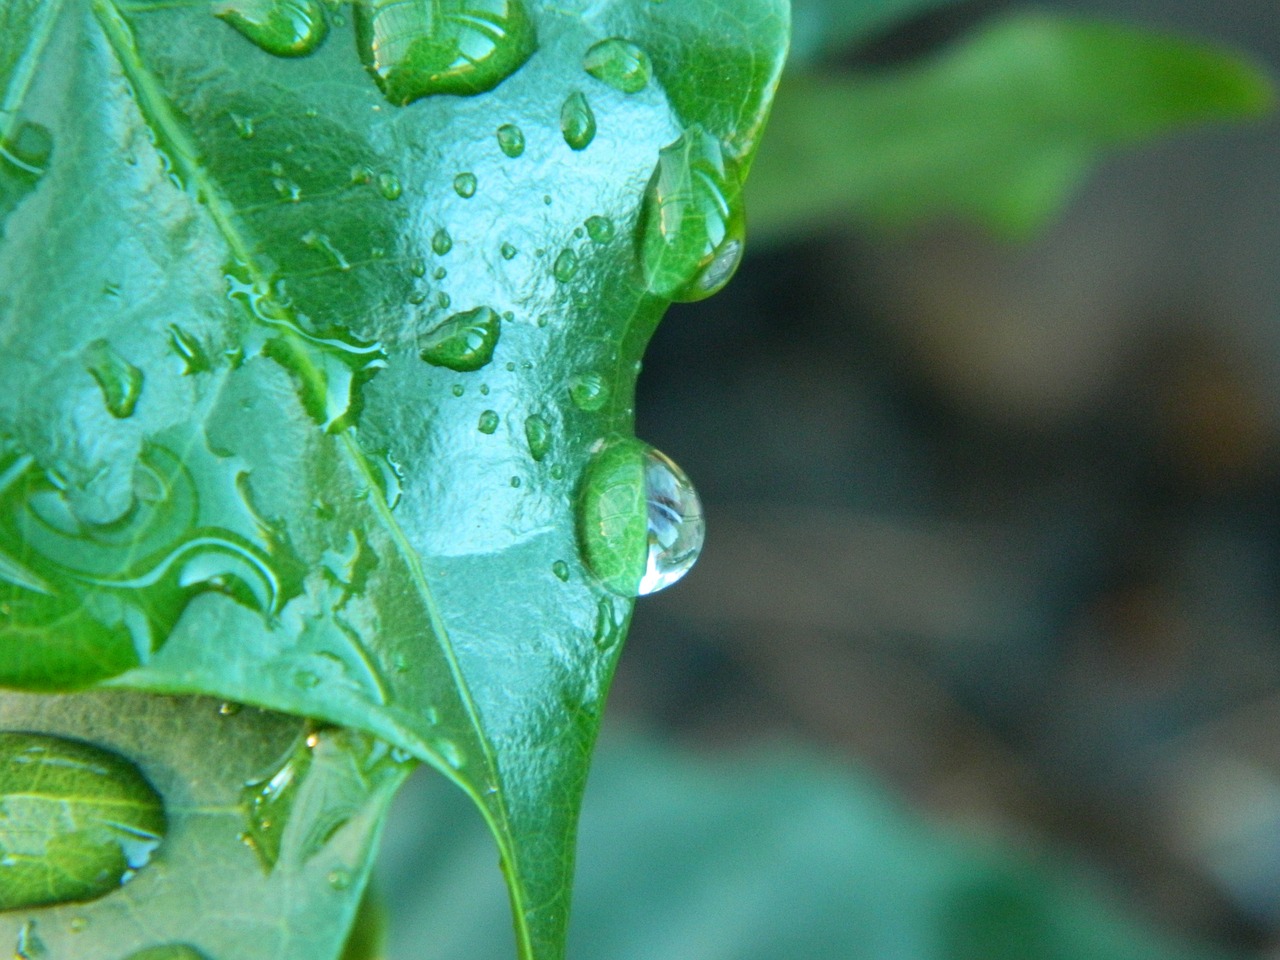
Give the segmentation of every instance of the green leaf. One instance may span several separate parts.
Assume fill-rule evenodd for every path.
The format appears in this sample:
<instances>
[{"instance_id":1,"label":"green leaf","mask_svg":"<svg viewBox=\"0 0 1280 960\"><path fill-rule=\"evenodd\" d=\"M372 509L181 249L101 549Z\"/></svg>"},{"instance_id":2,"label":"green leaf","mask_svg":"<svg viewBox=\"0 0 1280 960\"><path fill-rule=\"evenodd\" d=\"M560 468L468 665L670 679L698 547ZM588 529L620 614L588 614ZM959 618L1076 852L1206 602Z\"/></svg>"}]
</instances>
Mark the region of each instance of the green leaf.
<instances>
[{"instance_id":1,"label":"green leaf","mask_svg":"<svg viewBox=\"0 0 1280 960\"><path fill-rule=\"evenodd\" d=\"M647 185L664 149L695 128L718 143L728 171L748 168L781 67L788 29L786 0L496 4L470 18L467 0L450 0L438 33L410 15L391 47L370 46L410 5L92 0L7 5L0 42L1 138L49 145L5 201L0 287L0 685L52 692L103 683L145 691L212 695L366 731L436 767L471 796L497 839L523 957L550 960L562 955L582 782L633 600L609 592L581 562L575 528L579 483L600 445L631 438L637 363L667 301L646 288L635 238ZM587 52L613 37L644 51L649 81L610 82L587 71ZM565 103L589 106L594 136L561 131ZM437 67L455 46L488 65L441 75ZM269 826L249 833L269 868L276 840ZM703 264L677 258L663 272L693 282ZM307 54L288 30L317 29L315 15L327 25ZM284 946L274 957L320 960L324 951ZM523 60L531 24L537 48Z\"/></svg>"},{"instance_id":2,"label":"green leaf","mask_svg":"<svg viewBox=\"0 0 1280 960\"><path fill-rule=\"evenodd\" d=\"M746 190L754 234L776 236L850 219L893 226L946 215L972 219L1003 235L1022 236L1049 220L1104 153L1205 121L1255 117L1272 109L1275 95L1261 71L1234 54L1197 42L1152 35L1132 28L1022 13L999 22L929 62L881 75L845 77L789 77L779 94L768 139Z\"/></svg>"},{"instance_id":3,"label":"green leaf","mask_svg":"<svg viewBox=\"0 0 1280 960\"><path fill-rule=\"evenodd\" d=\"M62 763L46 765L28 801L60 795L76 803L126 811L114 826L119 835L141 838L163 832L159 845L149 845L132 878L113 873L112 890L56 906L0 912L0 944L36 937L49 956L93 960L120 960L137 955L148 960L268 960L279 957L333 957L341 950L364 889L387 805L412 764L395 759L390 748L366 736L343 730L318 730L300 719L203 699L159 697L118 691L55 696L7 694L0 700L0 727L42 744L61 744ZM279 860L269 871L244 837L255 816L244 785L287 768L301 744L312 760L299 776L295 802L286 812ZM32 853L32 835L13 820L22 810L8 777L0 806L0 863ZM135 803L138 783L162 805L164 828L157 828L154 809ZM77 813L71 840L85 842L85 819ZM125 790L114 790L99 781L124 774ZM0 889L4 886L7 867L0 867Z\"/></svg>"},{"instance_id":4,"label":"green leaf","mask_svg":"<svg viewBox=\"0 0 1280 960\"><path fill-rule=\"evenodd\" d=\"M958 3L960 0L793 0L793 19L790 69L809 67L826 53L848 48L890 28L898 22Z\"/></svg>"}]
</instances>

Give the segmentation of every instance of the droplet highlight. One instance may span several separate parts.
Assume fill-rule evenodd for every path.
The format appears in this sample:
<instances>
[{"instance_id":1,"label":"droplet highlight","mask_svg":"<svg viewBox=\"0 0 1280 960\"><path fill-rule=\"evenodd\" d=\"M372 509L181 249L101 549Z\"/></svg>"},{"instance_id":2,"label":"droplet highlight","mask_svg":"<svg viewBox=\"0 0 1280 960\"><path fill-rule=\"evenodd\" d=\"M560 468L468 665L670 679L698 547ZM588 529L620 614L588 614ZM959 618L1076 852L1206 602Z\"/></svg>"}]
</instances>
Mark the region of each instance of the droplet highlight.
<instances>
[{"instance_id":1,"label":"droplet highlight","mask_svg":"<svg viewBox=\"0 0 1280 960\"><path fill-rule=\"evenodd\" d=\"M597 129L595 117L586 98L581 92L575 91L568 96L562 106L560 118L562 135L566 143L575 151L584 150L594 139Z\"/></svg>"},{"instance_id":2,"label":"droplet highlight","mask_svg":"<svg viewBox=\"0 0 1280 960\"><path fill-rule=\"evenodd\" d=\"M489 363L500 336L500 321L498 313L489 307L479 307L450 316L424 337L420 355L428 363L460 372L477 371Z\"/></svg>"},{"instance_id":3,"label":"droplet highlight","mask_svg":"<svg viewBox=\"0 0 1280 960\"><path fill-rule=\"evenodd\" d=\"M167 830L162 800L135 765L119 755L81 741L30 733L0 733L0 911L97 899L118 888L148 864Z\"/></svg>"},{"instance_id":4,"label":"droplet highlight","mask_svg":"<svg viewBox=\"0 0 1280 960\"><path fill-rule=\"evenodd\" d=\"M620 38L610 38L593 45L584 56L583 67L589 75L624 93L636 93L648 85L652 75L652 65L648 54L633 42Z\"/></svg>"},{"instance_id":5,"label":"droplet highlight","mask_svg":"<svg viewBox=\"0 0 1280 960\"><path fill-rule=\"evenodd\" d=\"M142 390L144 379L142 372L114 351L105 340L96 340L87 347L84 354L84 366L99 386L108 412L114 417L121 419L129 418L134 412Z\"/></svg>"},{"instance_id":6,"label":"droplet highlight","mask_svg":"<svg viewBox=\"0 0 1280 960\"><path fill-rule=\"evenodd\" d=\"M729 281L740 262L744 248L745 230L741 199L741 184L736 165L726 156L718 140L697 126L688 129L679 139L660 151L658 164L646 188L639 224L640 261L646 286L653 293L672 300L691 301L702 299L718 291Z\"/></svg>"},{"instance_id":7,"label":"droplet highlight","mask_svg":"<svg viewBox=\"0 0 1280 960\"><path fill-rule=\"evenodd\" d=\"M354 13L356 36L361 58L388 100L400 106L426 96L440 94L473 95L492 89L521 67L537 48L536 30L523 0L356 0Z\"/></svg>"},{"instance_id":8,"label":"droplet highlight","mask_svg":"<svg viewBox=\"0 0 1280 960\"><path fill-rule=\"evenodd\" d=\"M691 482L674 462L658 451L636 440L615 442L598 453L585 471L579 498L578 532L584 563L608 590L623 596L642 596L661 590L683 577L695 562L702 548L705 527L700 501Z\"/></svg>"},{"instance_id":9,"label":"droplet highlight","mask_svg":"<svg viewBox=\"0 0 1280 960\"><path fill-rule=\"evenodd\" d=\"M279 57L298 57L314 52L327 36L328 24L322 4L317 0L228 0L214 7L213 14L223 20L264 51Z\"/></svg>"}]
</instances>

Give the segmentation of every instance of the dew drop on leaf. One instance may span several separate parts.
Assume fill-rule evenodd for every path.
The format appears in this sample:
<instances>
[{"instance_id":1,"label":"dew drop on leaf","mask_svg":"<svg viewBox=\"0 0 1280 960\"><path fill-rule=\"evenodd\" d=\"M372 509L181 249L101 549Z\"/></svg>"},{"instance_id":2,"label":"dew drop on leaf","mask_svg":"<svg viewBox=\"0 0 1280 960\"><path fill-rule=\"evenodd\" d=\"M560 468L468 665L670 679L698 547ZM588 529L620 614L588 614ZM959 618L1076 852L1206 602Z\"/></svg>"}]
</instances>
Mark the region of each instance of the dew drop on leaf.
<instances>
[{"instance_id":1,"label":"dew drop on leaf","mask_svg":"<svg viewBox=\"0 0 1280 960\"><path fill-rule=\"evenodd\" d=\"M168 329L171 348L182 360L184 365L183 374L189 375L210 370L212 365L206 352L200 342L191 334L176 324L171 324Z\"/></svg>"},{"instance_id":2,"label":"dew drop on leaf","mask_svg":"<svg viewBox=\"0 0 1280 960\"><path fill-rule=\"evenodd\" d=\"M473 95L492 89L523 65L537 48L535 28L523 0L356 0L354 13L357 42L362 59L390 103L404 105L425 96L437 94Z\"/></svg>"},{"instance_id":3,"label":"dew drop on leaf","mask_svg":"<svg viewBox=\"0 0 1280 960\"><path fill-rule=\"evenodd\" d=\"M701 550L704 536L704 523L700 502L691 482L674 462L658 451L636 440L615 442L595 455L584 476L579 497L578 533L585 564L609 590L623 596L643 596L660 590L679 580L693 566Z\"/></svg>"},{"instance_id":4,"label":"dew drop on leaf","mask_svg":"<svg viewBox=\"0 0 1280 960\"><path fill-rule=\"evenodd\" d=\"M87 347L84 354L84 366L97 383L101 391L106 408L112 416L121 419L130 417L135 410L143 385L144 376L140 370L116 353L105 340L96 340Z\"/></svg>"},{"instance_id":5,"label":"dew drop on leaf","mask_svg":"<svg viewBox=\"0 0 1280 960\"><path fill-rule=\"evenodd\" d=\"M38 124L24 121L19 123L9 136L0 141L0 222L4 219L37 184L47 169L52 155L53 139L48 129Z\"/></svg>"},{"instance_id":6,"label":"dew drop on leaf","mask_svg":"<svg viewBox=\"0 0 1280 960\"><path fill-rule=\"evenodd\" d=\"M612 240L615 234L615 230L612 220L602 216L591 216L584 222L588 236L594 243L603 244Z\"/></svg>"},{"instance_id":7,"label":"dew drop on leaf","mask_svg":"<svg viewBox=\"0 0 1280 960\"><path fill-rule=\"evenodd\" d=\"M461 372L469 372L481 369L490 362L500 335L500 321L498 313L489 307L480 307L452 315L424 336L421 357L430 364Z\"/></svg>"},{"instance_id":8,"label":"dew drop on leaf","mask_svg":"<svg viewBox=\"0 0 1280 960\"><path fill-rule=\"evenodd\" d=\"M504 124L497 129L496 134L498 143L501 150L507 157L516 158L523 154L525 149L525 138L521 129L513 124Z\"/></svg>"},{"instance_id":9,"label":"dew drop on leaf","mask_svg":"<svg viewBox=\"0 0 1280 960\"><path fill-rule=\"evenodd\" d=\"M539 415L534 414L527 417L525 421L525 435L532 458L536 461L540 461L544 459L550 448L551 442L551 431L546 419Z\"/></svg>"},{"instance_id":10,"label":"dew drop on leaf","mask_svg":"<svg viewBox=\"0 0 1280 960\"><path fill-rule=\"evenodd\" d=\"M735 164L725 155L718 140L696 125L686 131L680 138L660 151L658 164L646 188L639 224L640 260L646 286L653 293L673 300L697 301L716 292L728 282L741 260L745 234L741 200L741 185Z\"/></svg>"},{"instance_id":11,"label":"dew drop on leaf","mask_svg":"<svg viewBox=\"0 0 1280 960\"><path fill-rule=\"evenodd\" d=\"M478 421L477 428L481 433L488 435L494 434L499 425L500 421L499 415L494 410L486 410L481 413Z\"/></svg>"},{"instance_id":12,"label":"dew drop on leaf","mask_svg":"<svg viewBox=\"0 0 1280 960\"><path fill-rule=\"evenodd\" d=\"M455 192L462 198L469 198L475 195L477 187L477 179L474 174L467 172L463 172L456 175L453 182Z\"/></svg>"},{"instance_id":13,"label":"dew drop on leaf","mask_svg":"<svg viewBox=\"0 0 1280 960\"><path fill-rule=\"evenodd\" d=\"M621 38L610 38L593 45L584 56L583 66L588 74L624 93L635 93L641 90L649 83L652 73L652 66L648 54L636 44Z\"/></svg>"},{"instance_id":14,"label":"dew drop on leaf","mask_svg":"<svg viewBox=\"0 0 1280 960\"><path fill-rule=\"evenodd\" d=\"M555 576L563 582L567 582L570 576L570 572L568 564L562 560L557 560L552 565L552 571Z\"/></svg>"},{"instance_id":15,"label":"dew drop on leaf","mask_svg":"<svg viewBox=\"0 0 1280 960\"><path fill-rule=\"evenodd\" d=\"M143 949L129 955L123 960L211 960L208 956L189 944L173 943Z\"/></svg>"},{"instance_id":16,"label":"dew drop on leaf","mask_svg":"<svg viewBox=\"0 0 1280 960\"><path fill-rule=\"evenodd\" d=\"M328 24L322 4L317 0L226 0L214 7L214 14L232 26L253 43L268 53L281 57L297 57L311 53L322 43L328 33Z\"/></svg>"},{"instance_id":17,"label":"dew drop on leaf","mask_svg":"<svg viewBox=\"0 0 1280 960\"><path fill-rule=\"evenodd\" d=\"M518 251L513 245L508 242L504 242L500 248L500 253L503 258L508 261L512 259L517 255Z\"/></svg>"},{"instance_id":18,"label":"dew drop on leaf","mask_svg":"<svg viewBox=\"0 0 1280 960\"><path fill-rule=\"evenodd\" d=\"M327 876L327 881L330 887L336 891L342 891L348 889L353 881L350 872L344 869L336 869L329 872Z\"/></svg>"},{"instance_id":19,"label":"dew drop on leaf","mask_svg":"<svg viewBox=\"0 0 1280 960\"><path fill-rule=\"evenodd\" d=\"M570 398L574 405L584 412L592 412L600 410L607 402L609 390L603 379L599 375L591 373L577 376L572 379L569 385L569 392Z\"/></svg>"},{"instance_id":20,"label":"dew drop on leaf","mask_svg":"<svg viewBox=\"0 0 1280 960\"><path fill-rule=\"evenodd\" d=\"M584 95L576 90L568 96L562 106L560 118L562 134L566 143L575 151L584 150L594 139L597 127L594 114Z\"/></svg>"},{"instance_id":21,"label":"dew drop on leaf","mask_svg":"<svg viewBox=\"0 0 1280 960\"><path fill-rule=\"evenodd\" d=\"M253 118L244 116L233 112L230 117L239 137L244 140L250 140L255 136L256 132L255 123Z\"/></svg>"},{"instance_id":22,"label":"dew drop on leaf","mask_svg":"<svg viewBox=\"0 0 1280 960\"><path fill-rule=\"evenodd\" d=\"M553 274L556 280L562 283L568 282L577 274L579 263L577 255L572 249L566 248L560 252L553 264Z\"/></svg>"},{"instance_id":23,"label":"dew drop on leaf","mask_svg":"<svg viewBox=\"0 0 1280 960\"><path fill-rule=\"evenodd\" d=\"M378 176L378 188L381 195L386 200L393 201L399 198L402 192L402 187L398 178L393 174L385 172Z\"/></svg>"},{"instance_id":24,"label":"dew drop on leaf","mask_svg":"<svg viewBox=\"0 0 1280 960\"><path fill-rule=\"evenodd\" d=\"M0 733L0 910L93 900L119 888L149 863L167 828L161 798L134 765L119 755L81 741L30 733Z\"/></svg>"},{"instance_id":25,"label":"dew drop on leaf","mask_svg":"<svg viewBox=\"0 0 1280 960\"><path fill-rule=\"evenodd\" d=\"M310 230L302 235L300 239L304 246L323 254L333 267L343 272L349 271L352 265L326 234Z\"/></svg>"}]
</instances>

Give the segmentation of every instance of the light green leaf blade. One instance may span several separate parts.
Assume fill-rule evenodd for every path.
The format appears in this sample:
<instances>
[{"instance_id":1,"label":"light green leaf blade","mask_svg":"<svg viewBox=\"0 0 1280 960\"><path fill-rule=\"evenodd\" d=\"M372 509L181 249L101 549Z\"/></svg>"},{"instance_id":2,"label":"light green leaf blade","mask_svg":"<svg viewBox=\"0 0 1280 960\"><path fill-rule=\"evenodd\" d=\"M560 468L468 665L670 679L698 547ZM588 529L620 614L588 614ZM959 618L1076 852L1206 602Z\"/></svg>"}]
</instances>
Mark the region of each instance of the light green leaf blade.
<instances>
[{"instance_id":1,"label":"light green leaf blade","mask_svg":"<svg viewBox=\"0 0 1280 960\"><path fill-rule=\"evenodd\" d=\"M330 13L327 34L308 56L273 57L202 3L66 1L28 8L25 28L0 39L6 57L36 66L8 77L11 127L44 131L52 146L0 225L0 378L0 598L9 621L0 630L0 683L38 690L102 683L164 693L209 694L368 731L430 763L472 795L496 837L510 887L522 956L543 959L562 954L581 785L632 601L607 592L579 560L574 521L580 478L601 443L631 436L637 361L667 303L644 290L633 237L645 186L662 149L693 125L718 138L741 170L753 155L787 44L784 0L680 4L531 5L539 48L494 88L472 97L428 95L397 107L364 70L348 7ZM624 36L648 52L653 78L642 90L622 92L585 72L583 54L602 38ZM597 126L590 144L568 144L559 126L563 102L581 93ZM484 309L454 331L472 342L445 352L431 338L452 315ZM499 128L520 127L523 149L499 141ZM396 103L417 90L397 75Z\"/></svg>"},{"instance_id":2,"label":"light green leaf blade","mask_svg":"<svg viewBox=\"0 0 1280 960\"><path fill-rule=\"evenodd\" d=\"M789 68L793 69L811 66L825 54L845 49L892 28L897 23L955 4L959 0L793 0L793 36Z\"/></svg>"},{"instance_id":3,"label":"light green leaf blade","mask_svg":"<svg viewBox=\"0 0 1280 960\"><path fill-rule=\"evenodd\" d=\"M1261 116L1273 106L1275 96L1265 75L1237 55L1199 42L1154 35L1132 28L1036 14L1019 14L997 23L928 62L880 75L843 77L789 77L780 91L767 141L746 190L751 229L758 239L846 221L895 226L941 217L969 218L1010 237L1024 236L1054 216L1086 174L1106 153L1203 122Z\"/></svg>"},{"instance_id":4,"label":"light green leaf blade","mask_svg":"<svg viewBox=\"0 0 1280 960\"><path fill-rule=\"evenodd\" d=\"M58 696L8 694L0 699L0 728L88 742L136 766L162 800L167 829L152 858L132 879L96 900L0 913L0 943L10 950L25 929L43 944L46 956L94 960L121 960L140 950L182 944L213 960L270 960L281 957L328 957L340 952L367 881L387 804L412 765L391 760L388 747L361 735L335 730L316 732L300 719L249 708L233 711L207 699L159 697L118 691ZM292 805L279 860L270 872L243 838L249 815L241 794L246 783L277 770L309 736L315 737L311 763L300 776L298 801Z\"/></svg>"}]
</instances>

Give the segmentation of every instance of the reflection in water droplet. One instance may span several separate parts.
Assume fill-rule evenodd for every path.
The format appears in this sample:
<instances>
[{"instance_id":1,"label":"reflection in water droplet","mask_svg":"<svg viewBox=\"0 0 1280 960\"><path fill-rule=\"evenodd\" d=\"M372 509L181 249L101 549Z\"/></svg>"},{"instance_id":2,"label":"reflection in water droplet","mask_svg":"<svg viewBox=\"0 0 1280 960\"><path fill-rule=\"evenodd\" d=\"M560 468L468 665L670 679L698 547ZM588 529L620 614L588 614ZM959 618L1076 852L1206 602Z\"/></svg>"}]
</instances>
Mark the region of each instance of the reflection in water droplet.
<instances>
[{"instance_id":1,"label":"reflection in water droplet","mask_svg":"<svg viewBox=\"0 0 1280 960\"><path fill-rule=\"evenodd\" d=\"M385 172L378 175L378 188L380 193L386 200L393 201L399 198L402 192L402 187L398 178L393 174Z\"/></svg>"},{"instance_id":2,"label":"reflection in water droplet","mask_svg":"<svg viewBox=\"0 0 1280 960\"><path fill-rule=\"evenodd\" d=\"M536 461L542 461L548 452L551 444L551 434L549 424L542 416L535 414L526 418L525 425L525 433L531 456Z\"/></svg>"},{"instance_id":3,"label":"reflection in water droplet","mask_svg":"<svg viewBox=\"0 0 1280 960\"><path fill-rule=\"evenodd\" d=\"M442 227L435 232L432 238L431 243L432 249L437 255L442 256L450 252L453 246L453 242L450 233Z\"/></svg>"},{"instance_id":4,"label":"reflection in water droplet","mask_svg":"<svg viewBox=\"0 0 1280 960\"><path fill-rule=\"evenodd\" d=\"M575 91L566 98L561 110L561 129L565 141L574 151L584 150L593 140L597 129L594 115L585 97L581 92Z\"/></svg>"},{"instance_id":5,"label":"reflection in water droplet","mask_svg":"<svg viewBox=\"0 0 1280 960\"><path fill-rule=\"evenodd\" d=\"M577 254L571 249L567 248L560 252L553 265L553 274L556 280L563 283L569 281L576 275L579 265Z\"/></svg>"},{"instance_id":6,"label":"reflection in water droplet","mask_svg":"<svg viewBox=\"0 0 1280 960\"><path fill-rule=\"evenodd\" d=\"M521 129L513 124L504 124L497 129L496 135L500 148L505 155L511 158L521 157L525 149L525 138Z\"/></svg>"},{"instance_id":7,"label":"reflection in water droplet","mask_svg":"<svg viewBox=\"0 0 1280 960\"><path fill-rule=\"evenodd\" d=\"M424 337L420 356L429 363L461 372L477 371L490 362L500 335L500 321L497 312L488 307L480 307L450 316Z\"/></svg>"},{"instance_id":8,"label":"reflection in water droplet","mask_svg":"<svg viewBox=\"0 0 1280 960\"><path fill-rule=\"evenodd\" d=\"M355 0L356 36L361 58L389 101L400 106L432 94L472 95L494 88L527 61L537 47L536 32L523 0L434 0L430 2L395 0Z\"/></svg>"},{"instance_id":9,"label":"reflection in water droplet","mask_svg":"<svg viewBox=\"0 0 1280 960\"><path fill-rule=\"evenodd\" d=\"M500 421L499 415L493 410L486 410L481 413L478 421L477 428L482 434L491 435L496 431L499 425Z\"/></svg>"},{"instance_id":10,"label":"reflection in water droplet","mask_svg":"<svg viewBox=\"0 0 1280 960\"><path fill-rule=\"evenodd\" d=\"M703 544L704 524L700 502L690 481L667 456L633 439L616 443L597 453L584 475L579 502L579 537L585 563L608 589L625 597L651 594L677 581L694 565Z\"/></svg>"},{"instance_id":11,"label":"reflection in water droplet","mask_svg":"<svg viewBox=\"0 0 1280 960\"><path fill-rule=\"evenodd\" d=\"M701 127L690 127L678 140L661 150L658 163L646 189L639 225L640 260L647 288L660 296L683 301L699 300L716 292L728 282L741 259L745 234L741 198L741 183L735 164L725 155L719 142Z\"/></svg>"},{"instance_id":12,"label":"reflection in water droplet","mask_svg":"<svg viewBox=\"0 0 1280 960\"><path fill-rule=\"evenodd\" d=\"M607 402L609 390L602 377L593 373L576 376L572 379L569 386L569 395L574 405L585 412L592 412L600 410Z\"/></svg>"},{"instance_id":13,"label":"reflection in water droplet","mask_svg":"<svg viewBox=\"0 0 1280 960\"><path fill-rule=\"evenodd\" d=\"M462 172L455 176L453 183L455 192L461 197L468 198L474 196L477 188L477 179L474 174L467 172Z\"/></svg>"},{"instance_id":14,"label":"reflection in water droplet","mask_svg":"<svg viewBox=\"0 0 1280 960\"><path fill-rule=\"evenodd\" d=\"M568 581L570 574L569 566L564 560L557 560L552 565L553 574L560 580L564 582Z\"/></svg>"},{"instance_id":15,"label":"reflection in water droplet","mask_svg":"<svg viewBox=\"0 0 1280 960\"><path fill-rule=\"evenodd\" d=\"M133 764L116 754L80 741L39 734L0 733L0 911L96 899L120 887L147 865L165 833L166 821L160 797Z\"/></svg>"},{"instance_id":16,"label":"reflection in water droplet","mask_svg":"<svg viewBox=\"0 0 1280 960\"><path fill-rule=\"evenodd\" d=\"M130 417L134 411L142 389L144 377L141 371L117 354L105 340L97 340L89 344L84 353L85 368L95 379L101 391L106 408L112 416L122 419Z\"/></svg>"},{"instance_id":17,"label":"reflection in water droplet","mask_svg":"<svg viewBox=\"0 0 1280 960\"><path fill-rule=\"evenodd\" d=\"M598 244L606 243L613 239L615 232L614 224L610 219L600 216L591 216L585 222L587 233L591 240Z\"/></svg>"},{"instance_id":18,"label":"reflection in water droplet","mask_svg":"<svg viewBox=\"0 0 1280 960\"><path fill-rule=\"evenodd\" d=\"M328 25L322 5L316 0L226 0L214 7L213 12L264 51L280 57L295 57L305 55L315 50L326 37Z\"/></svg>"},{"instance_id":19,"label":"reflection in water droplet","mask_svg":"<svg viewBox=\"0 0 1280 960\"><path fill-rule=\"evenodd\" d=\"M210 960L205 954L189 944L174 943L144 949L129 955L125 960Z\"/></svg>"},{"instance_id":20,"label":"reflection in water droplet","mask_svg":"<svg viewBox=\"0 0 1280 960\"><path fill-rule=\"evenodd\" d=\"M634 43L620 38L610 38L593 45L584 56L583 66L588 74L625 93L634 93L643 89L649 82L652 72L652 65L646 52Z\"/></svg>"},{"instance_id":21,"label":"reflection in water droplet","mask_svg":"<svg viewBox=\"0 0 1280 960\"><path fill-rule=\"evenodd\" d=\"M171 347L182 360L184 364L183 375L189 375L210 370L212 365L206 352L198 340L192 335L174 323L168 327Z\"/></svg>"}]
</instances>

